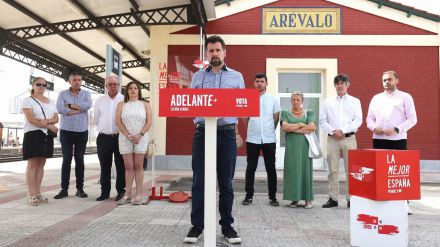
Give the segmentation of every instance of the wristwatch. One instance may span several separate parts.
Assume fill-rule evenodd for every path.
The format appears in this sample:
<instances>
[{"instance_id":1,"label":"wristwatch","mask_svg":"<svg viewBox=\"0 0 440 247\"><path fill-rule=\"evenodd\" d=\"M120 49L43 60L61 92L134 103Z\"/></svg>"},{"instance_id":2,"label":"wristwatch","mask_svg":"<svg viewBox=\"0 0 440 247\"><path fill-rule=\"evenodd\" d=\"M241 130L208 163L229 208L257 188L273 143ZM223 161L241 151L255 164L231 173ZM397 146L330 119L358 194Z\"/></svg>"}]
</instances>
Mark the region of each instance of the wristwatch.
<instances>
[{"instance_id":1,"label":"wristwatch","mask_svg":"<svg viewBox=\"0 0 440 247\"><path fill-rule=\"evenodd\" d=\"M67 105L70 110L71 108L71 104L69 104Z\"/></svg>"},{"instance_id":2,"label":"wristwatch","mask_svg":"<svg viewBox=\"0 0 440 247\"><path fill-rule=\"evenodd\" d=\"M142 132L140 132L141 136L144 136L144 133Z\"/></svg>"},{"instance_id":3,"label":"wristwatch","mask_svg":"<svg viewBox=\"0 0 440 247\"><path fill-rule=\"evenodd\" d=\"M399 133L399 129L396 127L394 127L395 132L398 133Z\"/></svg>"}]
</instances>

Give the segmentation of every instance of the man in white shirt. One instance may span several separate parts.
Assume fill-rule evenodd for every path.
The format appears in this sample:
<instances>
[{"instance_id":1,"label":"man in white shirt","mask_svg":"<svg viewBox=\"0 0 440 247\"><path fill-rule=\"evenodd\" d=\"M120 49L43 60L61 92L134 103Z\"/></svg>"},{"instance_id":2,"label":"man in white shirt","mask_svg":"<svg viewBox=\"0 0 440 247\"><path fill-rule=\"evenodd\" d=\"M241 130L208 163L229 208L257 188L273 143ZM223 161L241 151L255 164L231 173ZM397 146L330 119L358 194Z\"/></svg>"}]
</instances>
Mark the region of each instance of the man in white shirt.
<instances>
[{"instance_id":1,"label":"man in white shirt","mask_svg":"<svg viewBox=\"0 0 440 247\"><path fill-rule=\"evenodd\" d=\"M254 191L255 172L257 167L260 151L262 151L267 174L268 186L269 204L272 206L279 206L279 203L276 198L277 184L277 177L275 165L276 138L275 134L275 130L279 121L279 114L281 110L279 100L274 96L266 93L267 81L267 76L264 74L257 74L254 81L254 87L260 91L260 117L243 118L247 131L247 138L246 142L247 156L246 183L245 187L246 193L245 199L242 202L243 205L248 205L252 203Z\"/></svg>"},{"instance_id":2,"label":"man in white shirt","mask_svg":"<svg viewBox=\"0 0 440 247\"><path fill-rule=\"evenodd\" d=\"M116 125L115 116L117 104L124 100L124 96L119 92L119 78L115 75L110 75L106 80L107 93L96 100L94 110L94 114L95 124L99 133L97 140L97 148L101 169L100 184L101 182L101 195L95 200L101 201L109 198L111 187L111 178L112 156L114 156L117 176L116 177L116 185L117 195L115 199L117 201L121 199L125 192L125 169L122 156L119 151L118 140L119 131Z\"/></svg>"},{"instance_id":3,"label":"man in white shirt","mask_svg":"<svg viewBox=\"0 0 440 247\"><path fill-rule=\"evenodd\" d=\"M338 207L339 183L339 164L341 153L343 153L344 165L346 176L347 193L346 197L347 201L347 207L350 207L350 197L348 193L348 150L357 148L357 144L355 134L362 123L362 112L360 100L348 94L347 91L350 85L349 77L343 74L339 74L334 79L334 85L337 93L337 97L331 97L325 100L320 115L319 123L321 128L328 134L327 143L327 158L329 166L329 173L328 177L329 185L329 200L321 207L325 208Z\"/></svg>"}]
</instances>

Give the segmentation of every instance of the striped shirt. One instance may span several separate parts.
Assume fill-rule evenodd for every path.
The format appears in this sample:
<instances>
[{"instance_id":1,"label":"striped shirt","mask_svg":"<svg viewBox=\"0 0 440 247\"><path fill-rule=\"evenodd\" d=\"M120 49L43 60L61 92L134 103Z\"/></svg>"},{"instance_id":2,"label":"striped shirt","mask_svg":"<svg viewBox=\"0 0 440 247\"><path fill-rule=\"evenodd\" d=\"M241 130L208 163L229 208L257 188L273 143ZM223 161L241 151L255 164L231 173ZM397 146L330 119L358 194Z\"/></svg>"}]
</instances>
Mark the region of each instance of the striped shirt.
<instances>
[{"instance_id":1,"label":"striped shirt","mask_svg":"<svg viewBox=\"0 0 440 247\"><path fill-rule=\"evenodd\" d=\"M92 104L91 96L90 92L83 90L79 91L78 95L74 96L69 89L68 89L61 92L58 97L56 106L59 114L61 114L60 129L63 130L77 132L84 132L88 130L88 110L91 108ZM67 113L72 109L68 108L68 104L75 104L79 106L82 111L78 114L68 116Z\"/></svg>"},{"instance_id":2,"label":"striped shirt","mask_svg":"<svg viewBox=\"0 0 440 247\"><path fill-rule=\"evenodd\" d=\"M241 73L234 70L224 65L218 74L213 72L209 66L207 69L199 71L194 74L192 78L191 88L197 88L201 89L206 88L232 88L236 89L245 88L244 81ZM217 125L225 125L238 123L238 119L234 117L226 117L224 118L218 118ZM204 118L197 117L194 119L194 123L204 123Z\"/></svg>"}]
</instances>

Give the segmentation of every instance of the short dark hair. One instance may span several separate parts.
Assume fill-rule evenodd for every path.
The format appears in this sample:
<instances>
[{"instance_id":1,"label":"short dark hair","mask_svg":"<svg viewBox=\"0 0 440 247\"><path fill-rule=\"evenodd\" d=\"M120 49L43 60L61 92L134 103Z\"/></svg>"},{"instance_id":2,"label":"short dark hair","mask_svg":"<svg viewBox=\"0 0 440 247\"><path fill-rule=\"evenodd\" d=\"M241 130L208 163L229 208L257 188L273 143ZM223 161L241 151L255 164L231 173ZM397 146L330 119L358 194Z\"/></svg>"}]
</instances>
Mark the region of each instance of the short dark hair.
<instances>
[{"instance_id":1,"label":"short dark hair","mask_svg":"<svg viewBox=\"0 0 440 247\"><path fill-rule=\"evenodd\" d=\"M69 76L67 77L74 76L81 76L82 78L82 73L80 71L76 70L73 70L69 72Z\"/></svg>"},{"instance_id":2,"label":"short dark hair","mask_svg":"<svg viewBox=\"0 0 440 247\"><path fill-rule=\"evenodd\" d=\"M334 80L334 84L339 83L337 82L342 81L346 84L349 84L350 82L349 76L345 74L337 74L339 75L335 76Z\"/></svg>"},{"instance_id":3,"label":"short dark hair","mask_svg":"<svg viewBox=\"0 0 440 247\"><path fill-rule=\"evenodd\" d=\"M255 75L255 79L260 78L258 79L263 78L264 78L266 82L268 81L267 78L266 74L262 73L258 73Z\"/></svg>"},{"instance_id":4,"label":"short dark hair","mask_svg":"<svg viewBox=\"0 0 440 247\"><path fill-rule=\"evenodd\" d=\"M208 37L205 41L205 49L207 49L207 46L209 43L214 44L218 42L221 43L223 51L224 50L226 49L226 45L224 41L221 37L217 35L215 35Z\"/></svg>"},{"instance_id":5,"label":"short dark hair","mask_svg":"<svg viewBox=\"0 0 440 247\"><path fill-rule=\"evenodd\" d=\"M383 72L383 75L387 74L391 74L396 78L394 79L398 79L398 76L396 72L391 70Z\"/></svg>"}]
</instances>

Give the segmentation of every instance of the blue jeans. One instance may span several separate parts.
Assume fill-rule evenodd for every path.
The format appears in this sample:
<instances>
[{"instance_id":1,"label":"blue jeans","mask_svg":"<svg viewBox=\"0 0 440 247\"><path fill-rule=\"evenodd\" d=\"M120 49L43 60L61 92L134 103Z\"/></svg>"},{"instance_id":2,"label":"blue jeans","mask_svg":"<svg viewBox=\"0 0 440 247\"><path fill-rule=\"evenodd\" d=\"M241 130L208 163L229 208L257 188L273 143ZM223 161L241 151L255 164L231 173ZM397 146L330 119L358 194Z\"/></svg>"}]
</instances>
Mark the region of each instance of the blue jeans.
<instances>
[{"instance_id":1,"label":"blue jeans","mask_svg":"<svg viewBox=\"0 0 440 247\"><path fill-rule=\"evenodd\" d=\"M223 227L229 227L234 222L234 218L232 216L232 209L234 197L232 183L234 175L236 162L237 151L235 129L231 129L227 130L217 130L217 178L219 189L219 209L221 220L220 218L219 224ZM192 154L193 186L192 184L192 202L191 221L192 225L204 229L204 182L205 142L204 128L197 127L195 130L193 143Z\"/></svg>"},{"instance_id":2,"label":"blue jeans","mask_svg":"<svg viewBox=\"0 0 440 247\"><path fill-rule=\"evenodd\" d=\"M61 176L61 189L67 191L69 186L70 175L72 158L74 155L75 163L76 187L79 191L83 189L84 179L84 156L86 148L88 137L88 131L82 132L77 132L62 130L60 130L60 139L63 158Z\"/></svg>"}]
</instances>

